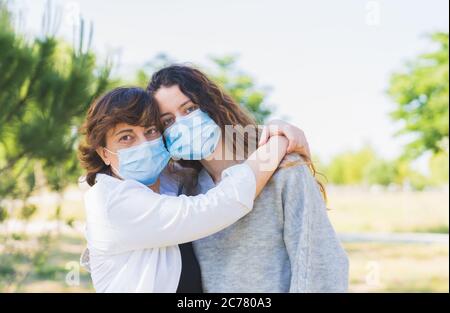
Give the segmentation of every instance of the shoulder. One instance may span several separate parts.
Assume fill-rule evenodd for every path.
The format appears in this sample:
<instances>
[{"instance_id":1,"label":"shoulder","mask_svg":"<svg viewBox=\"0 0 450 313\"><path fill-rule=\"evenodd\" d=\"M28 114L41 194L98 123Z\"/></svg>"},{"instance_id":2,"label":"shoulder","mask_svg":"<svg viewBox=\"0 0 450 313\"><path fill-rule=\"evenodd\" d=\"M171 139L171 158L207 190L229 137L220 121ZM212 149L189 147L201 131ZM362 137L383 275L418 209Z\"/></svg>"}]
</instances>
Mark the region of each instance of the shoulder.
<instances>
[{"instance_id":1,"label":"shoulder","mask_svg":"<svg viewBox=\"0 0 450 313\"><path fill-rule=\"evenodd\" d=\"M92 186L85 192L84 197L85 206L87 217L94 216L98 216L98 214L102 214L103 217L107 207L107 203L113 191L119 184L120 180L105 174L97 174L95 180L95 184Z\"/></svg>"},{"instance_id":2,"label":"shoulder","mask_svg":"<svg viewBox=\"0 0 450 313\"><path fill-rule=\"evenodd\" d=\"M154 208L161 206L161 201L169 196L158 194L146 186L134 180L122 180L106 175L102 175L97 178L96 183L87 193L85 196L87 214L92 222L94 218L98 218L111 225L122 225L149 212Z\"/></svg>"},{"instance_id":3,"label":"shoulder","mask_svg":"<svg viewBox=\"0 0 450 313\"><path fill-rule=\"evenodd\" d=\"M295 153L287 154L283 160L282 165L277 169L272 178L271 181L278 185L282 183L282 185L295 183L299 184L307 181L312 178L312 174L307 163L304 158L299 155Z\"/></svg>"},{"instance_id":4,"label":"shoulder","mask_svg":"<svg viewBox=\"0 0 450 313\"><path fill-rule=\"evenodd\" d=\"M296 154L289 154L283 161L287 161L277 169L270 180L264 188L259 197L264 199L271 198L275 195L278 195L282 197L288 196L293 197L301 196L311 186L315 183L314 177L313 177L308 165L303 158Z\"/></svg>"},{"instance_id":5,"label":"shoulder","mask_svg":"<svg viewBox=\"0 0 450 313\"><path fill-rule=\"evenodd\" d=\"M105 174L97 174L95 180L95 184L91 187L89 189L85 194L85 199L100 198L104 199L110 195L112 190L120 185L121 180Z\"/></svg>"},{"instance_id":6,"label":"shoulder","mask_svg":"<svg viewBox=\"0 0 450 313\"><path fill-rule=\"evenodd\" d=\"M139 191L152 192L149 188L138 182L131 180L123 180L104 174L97 174L96 178L96 182L85 194L85 202L88 209L110 208L112 203L120 201L120 199L127 200L131 200L132 199L131 195Z\"/></svg>"}]
</instances>

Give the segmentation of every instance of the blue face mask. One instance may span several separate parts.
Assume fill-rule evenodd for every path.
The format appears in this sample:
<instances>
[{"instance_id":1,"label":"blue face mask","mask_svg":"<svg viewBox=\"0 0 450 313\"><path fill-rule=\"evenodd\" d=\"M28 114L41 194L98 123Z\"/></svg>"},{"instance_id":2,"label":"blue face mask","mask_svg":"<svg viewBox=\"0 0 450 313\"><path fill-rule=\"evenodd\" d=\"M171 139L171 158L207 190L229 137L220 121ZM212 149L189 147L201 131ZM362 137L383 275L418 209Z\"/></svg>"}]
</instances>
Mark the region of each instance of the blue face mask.
<instances>
[{"instance_id":1,"label":"blue face mask","mask_svg":"<svg viewBox=\"0 0 450 313\"><path fill-rule=\"evenodd\" d=\"M124 179L128 179L135 180L145 185L151 185L156 182L160 174L166 166L170 158L170 156L164 144L162 137L157 138L157 139L143 143L139 145L119 150L115 153L105 148L109 152L118 155L119 165L119 169L114 168L119 175Z\"/></svg>"},{"instance_id":2,"label":"blue face mask","mask_svg":"<svg viewBox=\"0 0 450 313\"><path fill-rule=\"evenodd\" d=\"M172 157L177 159L192 160L201 160L210 156L215 150L218 144L221 134L221 129L207 114L199 109L185 116L177 118L176 122L164 131L164 135L168 149Z\"/></svg>"}]
</instances>

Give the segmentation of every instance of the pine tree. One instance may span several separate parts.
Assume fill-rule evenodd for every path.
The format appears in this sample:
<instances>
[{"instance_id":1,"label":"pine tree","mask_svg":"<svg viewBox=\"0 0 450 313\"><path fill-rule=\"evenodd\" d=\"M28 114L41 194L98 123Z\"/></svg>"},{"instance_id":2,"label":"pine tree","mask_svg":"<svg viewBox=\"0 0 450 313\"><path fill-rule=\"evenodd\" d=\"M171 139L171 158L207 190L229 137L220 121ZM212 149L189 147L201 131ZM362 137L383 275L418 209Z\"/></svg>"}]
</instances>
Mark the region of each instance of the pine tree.
<instances>
[{"instance_id":1,"label":"pine tree","mask_svg":"<svg viewBox=\"0 0 450 313\"><path fill-rule=\"evenodd\" d=\"M51 10L47 11L43 19L43 32L41 36L28 40L13 28L13 18L4 1L0 1L0 201L4 198L18 198L25 199L36 187L36 168L42 168L47 181L52 189L60 191L68 184L77 182L79 171L75 150L78 136L78 128L90 103L109 87L111 66L108 62L100 66L90 47L92 36L92 25L88 28L81 19L76 46L72 46L56 38L55 32L57 16L51 14Z\"/></svg>"}]
</instances>

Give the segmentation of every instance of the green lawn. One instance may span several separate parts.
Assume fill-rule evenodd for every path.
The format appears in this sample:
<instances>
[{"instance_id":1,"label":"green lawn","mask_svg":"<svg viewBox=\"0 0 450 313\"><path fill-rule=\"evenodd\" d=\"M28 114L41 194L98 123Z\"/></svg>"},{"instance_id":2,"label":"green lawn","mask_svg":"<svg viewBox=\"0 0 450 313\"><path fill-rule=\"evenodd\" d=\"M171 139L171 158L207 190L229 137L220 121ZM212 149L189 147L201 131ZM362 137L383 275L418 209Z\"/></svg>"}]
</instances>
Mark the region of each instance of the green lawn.
<instances>
[{"instance_id":1,"label":"green lawn","mask_svg":"<svg viewBox=\"0 0 450 313\"><path fill-rule=\"evenodd\" d=\"M4 245L0 253L0 292L92 292L93 290L89 274L78 266L80 255L84 248L85 242L81 234L73 233L69 235L54 235L50 237L44 235L36 238L29 238L22 235L16 236L18 240L9 240L8 247L6 252ZM79 274L79 283L71 279L66 280L66 277L73 272ZM4 237L0 240L4 241Z\"/></svg>"},{"instance_id":2,"label":"green lawn","mask_svg":"<svg viewBox=\"0 0 450 313\"><path fill-rule=\"evenodd\" d=\"M413 192L371 192L359 189L351 189L339 188L329 190L329 216L333 224L338 232L429 232L448 233L449 225L449 194L441 191Z\"/></svg>"},{"instance_id":3,"label":"green lawn","mask_svg":"<svg viewBox=\"0 0 450 313\"><path fill-rule=\"evenodd\" d=\"M346 244L345 247L350 259L350 290L356 292L449 292L449 249L448 245L438 244L391 244L359 243L357 244Z\"/></svg>"}]
</instances>

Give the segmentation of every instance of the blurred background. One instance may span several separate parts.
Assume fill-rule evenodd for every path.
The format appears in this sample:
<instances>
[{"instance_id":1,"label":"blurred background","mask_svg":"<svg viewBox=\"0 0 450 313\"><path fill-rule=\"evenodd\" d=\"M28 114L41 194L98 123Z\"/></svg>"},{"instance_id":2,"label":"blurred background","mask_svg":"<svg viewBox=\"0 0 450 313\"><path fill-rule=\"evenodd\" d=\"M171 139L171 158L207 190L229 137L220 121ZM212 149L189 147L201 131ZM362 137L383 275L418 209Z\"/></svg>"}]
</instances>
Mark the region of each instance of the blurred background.
<instances>
[{"instance_id":1,"label":"blurred background","mask_svg":"<svg viewBox=\"0 0 450 313\"><path fill-rule=\"evenodd\" d=\"M89 274L78 266L79 257L85 245L83 193L88 187L77 182L82 173L76 158L80 124L91 101L110 88L120 85L146 85L153 71L172 62L191 63L203 69L261 122L280 117L305 130L317 166L327 184L329 216L350 257L350 292L449 292L449 192L449 144L448 140L449 102L448 50L449 4L447 0L346 1L232 0L108 1L104 0L54 1L39 0L21 1L0 1L0 292L93 292Z\"/></svg>"}]
</instances>

